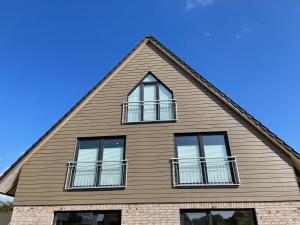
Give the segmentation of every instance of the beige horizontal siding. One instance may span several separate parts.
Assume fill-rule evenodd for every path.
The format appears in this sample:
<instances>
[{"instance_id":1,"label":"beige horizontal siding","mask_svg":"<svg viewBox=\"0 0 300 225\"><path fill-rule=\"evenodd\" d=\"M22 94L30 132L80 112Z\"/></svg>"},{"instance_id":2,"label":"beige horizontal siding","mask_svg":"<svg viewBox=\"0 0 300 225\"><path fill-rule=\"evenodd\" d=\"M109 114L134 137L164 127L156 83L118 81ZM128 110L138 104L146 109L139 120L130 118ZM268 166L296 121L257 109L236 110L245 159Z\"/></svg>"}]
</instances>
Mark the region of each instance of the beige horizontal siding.
<instances>
[{"instance_id":1,"label":"beige horizontal siding","mask_svg":"<svg viewBox=\"0 0 300 225\"><path fill-rule=\"evenodd\" d=\"M279 150L236 114L188 76L172 62L151 46L147 45L115 76L108 82L106 86L73 117L46 143L32 157L23 167L17 189L15 201L15 205L48 205L71 204L89 204L182 202L271 201L279 201L300 200L299 192L292 167L285 157ZM174 133L203 132L212 132L214 131L227 131L232 155L236 156L241 180L241 185L237 188L218 188L176 189L172 188L170 158L175 157L174 138ZM66 163L73 160L77 137L115 136L126 135L126 158L128 162L128 186L125 190L107 191L82 191L70 192L63 191L66 172ZM160 80L172 90L178 105L178 121L170 123L140 124L132 125L121 125L121 105L131 90L143 77L148 71L152 71Z\"/></svg>"}]
</instances>

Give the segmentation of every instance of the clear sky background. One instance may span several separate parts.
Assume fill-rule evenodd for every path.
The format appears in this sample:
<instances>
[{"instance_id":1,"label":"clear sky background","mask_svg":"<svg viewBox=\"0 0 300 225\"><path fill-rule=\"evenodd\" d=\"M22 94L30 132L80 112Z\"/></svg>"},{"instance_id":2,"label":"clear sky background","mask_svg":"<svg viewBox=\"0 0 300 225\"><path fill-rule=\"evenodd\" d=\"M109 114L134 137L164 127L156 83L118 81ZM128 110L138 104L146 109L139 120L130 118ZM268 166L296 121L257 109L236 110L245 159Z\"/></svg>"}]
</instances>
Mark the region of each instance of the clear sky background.
<instances>
[{"instance_id":1,"label":"clear sky background","mask_svg":"<svg viewBox=\"0 0 300 225\"><path fill-rule=\"evenodd\" d=\"M57 0L2 0L0 4L0 140L0 175L27 149L138 43L146 34L152 34L211 82L233 99L294 148L300 150L299 126L300 122L300 0L181 0L121 1L111 0L107 1Z\"/></svg>"}]
</instances>

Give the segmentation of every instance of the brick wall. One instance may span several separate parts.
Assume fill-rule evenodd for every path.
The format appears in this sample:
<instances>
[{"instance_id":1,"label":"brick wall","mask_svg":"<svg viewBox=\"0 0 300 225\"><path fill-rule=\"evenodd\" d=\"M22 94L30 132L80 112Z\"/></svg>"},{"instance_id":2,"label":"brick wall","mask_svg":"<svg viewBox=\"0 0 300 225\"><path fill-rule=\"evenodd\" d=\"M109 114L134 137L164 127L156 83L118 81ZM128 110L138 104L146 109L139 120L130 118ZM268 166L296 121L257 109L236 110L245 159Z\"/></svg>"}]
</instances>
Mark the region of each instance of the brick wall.
<instances>
[{"instance_id":1,"label":"brick wall","mask_svg":"<svg viewBox=\"0 0 300 225\"><path fill-rule=\"evenodd\" d=\"M138 204L116 205L82 205L64 206L22 207L18 206L14 208L13 215L11 222L11 225L52 225L54 211L98 210L122 210L122 225L180 225L180 216L179 209L188 209L192 208L203 209L213 208L218 209L227 208L254 208L256 212L258 223L258 225L300 225L300 202L267 202L265 203L202 203L168 204Z\"/></svg>"}]
</instances>

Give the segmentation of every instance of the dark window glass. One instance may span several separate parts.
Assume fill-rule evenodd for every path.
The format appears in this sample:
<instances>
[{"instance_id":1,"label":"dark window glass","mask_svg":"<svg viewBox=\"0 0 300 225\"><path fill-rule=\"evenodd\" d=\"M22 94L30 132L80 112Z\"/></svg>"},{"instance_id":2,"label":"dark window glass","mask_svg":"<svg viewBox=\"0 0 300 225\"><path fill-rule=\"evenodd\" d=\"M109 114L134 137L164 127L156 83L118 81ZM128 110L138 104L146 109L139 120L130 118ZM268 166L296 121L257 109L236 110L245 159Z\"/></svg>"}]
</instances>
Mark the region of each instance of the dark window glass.
<instances>
[{"instance_id":1,"label":"dark window glass","mask_svg":"<svg viewBox=\"0 0 300 225\"><path fill-rule=\"evenodd\" d=\"M207 225L208 221L207 215L204 211L204 213L198 212L183 212L180 217L181 223L183 225Z\"/></svg>"},{"instance_id":2,"label":"dark window glass","mask_svg":"<svg viewBox=\"0 0 300 225\"><path fill-rule=\"evenodd\" d=\"M198 142L197 135L187 135L185 136L177 136L176 138L176 142L178 146L183 146L198 145Z\"/></svg>"},{"instance_id":3,"label":"dark window glass","mask_svg":"<svg viewBox=\"0 0 300 225\"><path fill-rule=\"evenodd\" d=\"M79 144L79 148L82 149L89 149L98 148L99 146L99 140L80 140Z\"/></svg>"},{"instance_id":4,"label":"dark window glass","mask_svg":"<svg viewBox=\"0 0 300 225\"><path fill-rule=\"evenodd\" d=\"M122 138L113 138L109 139L104 139L104 147L107 148L114 148L119 147L123 148L124 143L124 139Z\"/></svg>"},{"instance_id":5,"label":"dark window glass","mask_svg":"<svg viewBox=\"0 0 300 225\"><path fill-rule=\"evenodd\" d=\"M55 215L53 225L121 225L121 213L119 212L68 212L56 212Z\"/></svg>"},{"instance_id":6,"label":"dark window glass","mask_svg":"<svg viewBox=\"0 0 300 225\"><path fill-rule=\"evenodd\" d=\"M212 221L212 225L255 225L252 213L252 211L248 211L237 210L233 211L211 211Z\"/></svg>"},{"instance_id":7,"label":"dark window glass","mask_svg":"<svg viewBox=\"0 0 300 225\"><path fill-rule=\"evenodd\" d=\"M198 210L200 211L181 211L180 217L181 223L181 225L256 225L255 219L252 210L220 210L204 211Z\"/></svg>"}]
</instances>

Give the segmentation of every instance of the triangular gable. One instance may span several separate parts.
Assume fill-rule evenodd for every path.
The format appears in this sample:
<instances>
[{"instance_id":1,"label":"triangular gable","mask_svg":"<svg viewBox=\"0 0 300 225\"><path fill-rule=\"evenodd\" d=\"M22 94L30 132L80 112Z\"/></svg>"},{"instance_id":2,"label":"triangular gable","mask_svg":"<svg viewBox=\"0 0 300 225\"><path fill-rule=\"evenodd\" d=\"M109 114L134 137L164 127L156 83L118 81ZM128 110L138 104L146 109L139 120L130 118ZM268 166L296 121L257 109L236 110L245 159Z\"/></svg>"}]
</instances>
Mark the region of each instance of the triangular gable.
<instances>
[{"instance_id":1,"label":"triangular gable","mask_svg":"<svg viewBox=\"0 0 300 225\"><path fill-rule=\"evenodd\" d=\"M198 82L209 90L213 94L223 101L227 105L247 121L265 136L275 144L286 154L290 157L296 169L300 172L300 157L297 152L278 137L242 108L195 71L152 36L147 36L117 65L98 83L77 103L53 126L33 145L0 177L0 193L1 193L13 196L15 191L20 170L22 166L31 156L37 150L79 110L84 105L112 78L114 74L115 74L128 63L133 56L145 45L150 42L190 75Z\"/></svg>"}]
</instances>

